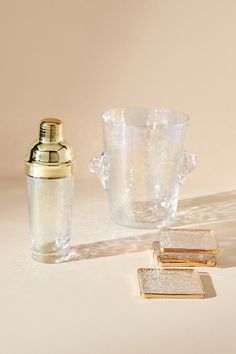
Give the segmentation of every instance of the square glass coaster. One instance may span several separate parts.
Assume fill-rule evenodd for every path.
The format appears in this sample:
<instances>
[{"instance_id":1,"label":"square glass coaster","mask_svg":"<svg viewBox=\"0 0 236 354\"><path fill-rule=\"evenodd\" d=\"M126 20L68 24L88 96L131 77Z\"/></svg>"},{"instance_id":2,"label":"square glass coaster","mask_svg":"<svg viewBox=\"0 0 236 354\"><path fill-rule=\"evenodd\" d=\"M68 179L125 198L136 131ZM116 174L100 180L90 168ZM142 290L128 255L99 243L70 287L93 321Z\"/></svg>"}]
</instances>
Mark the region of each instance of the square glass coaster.
<instances>
[{"instance_id":1,"label":"square glass coaster","mask_svg":"<svg viewBox=\"0 0 236 354\"><path fill-rule=\"evenodd\" d=\"M181 266L187 267L188 265L189 267L196 266L206 266L211 267L216 266L216 258L214 254L198 253L188 253L166 252L160 252L160 242L156 240L153 244L154 250L153 256L157 261L160 266L168 266L172 267Z\"/></svg>"},{"instance_id":2,"label":"square glass coaster","mask_svg":"<svg viewBox=\"0 0 236 354\"><path fill-rule=\"evenodd\" d=\"M141 268L137 270L139 282L140 290L140 295L144 298L157 298L155 297L164 298L202 298L205 296L205 292L203 286L200 276L197 270L193 269L169 268Z\"/></svg>"},{"instance_id":3,"label":"square glass coaster","mask_svg":"<svg viewBox=\"0 0 236 354\"><path fill-rule=\"evenodd\" d=\"M216 257L213 255L208 255L208 259L200 260L196 259L180 258L174 258L159 256L154 251L154 257L157 261L159 266L166 267L212 267L216 266Z\"/></svg>"},{"instance_id":4,"label":"square glass coaster","mask_svg":"<svg viewBox=\"0 0 236 354\"><path fill-rule=\"evenodd\" d=\"M212 230L204 229L165 229L161 231L160 242L160 252L167 252L190 253L201 253L216 254L219 252L218 245L216 239L215 234Z\"/></svg>"}]
</instances>

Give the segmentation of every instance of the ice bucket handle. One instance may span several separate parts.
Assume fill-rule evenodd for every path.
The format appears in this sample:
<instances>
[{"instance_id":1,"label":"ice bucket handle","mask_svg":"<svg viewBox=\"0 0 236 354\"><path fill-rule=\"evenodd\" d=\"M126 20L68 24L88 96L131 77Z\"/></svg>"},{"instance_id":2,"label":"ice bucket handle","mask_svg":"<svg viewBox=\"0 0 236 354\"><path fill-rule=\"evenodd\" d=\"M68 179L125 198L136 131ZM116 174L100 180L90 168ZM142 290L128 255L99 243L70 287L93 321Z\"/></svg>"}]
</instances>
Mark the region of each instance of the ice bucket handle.
<instances>
[{"instance_id":1,"label":"ice bucket handle","mask_svg":"<svg viewBox=\"0 0 236 354\"><path fill-rule=\"evenodd\" d=\"M197 158L195 154L191 153L189 153L185 151L183 155L182 161L180 165L180 169L178 177L179 181L180 184L182 185L188 173L190 173L197 165Z\"/></svg>"},{"instance_id":2,"label":"ice bucket handle","mask_svg":"<svg viewBox=\"0 0 236 354\"><path fill-rule=\"evenodd\" d=\"M98 177L104 189L108 189L109 175L109 166L107 154L105 151L103 151L100 156L97 156L91 159L89 166L90 171L93 173L95 173Z\"/></svg>"}]
</instances>

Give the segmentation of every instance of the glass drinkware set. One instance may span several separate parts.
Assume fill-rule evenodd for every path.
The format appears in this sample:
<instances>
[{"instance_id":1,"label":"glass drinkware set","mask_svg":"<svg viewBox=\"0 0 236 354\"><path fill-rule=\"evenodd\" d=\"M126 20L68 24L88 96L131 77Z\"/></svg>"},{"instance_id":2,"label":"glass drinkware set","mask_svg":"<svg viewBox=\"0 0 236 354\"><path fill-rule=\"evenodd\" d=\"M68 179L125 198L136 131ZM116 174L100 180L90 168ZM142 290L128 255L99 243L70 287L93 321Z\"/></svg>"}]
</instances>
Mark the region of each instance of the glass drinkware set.
<instances>
[{"instance_id":1,"label":"glass drinkware set","mask_svg":"<svg viewBox=\"0 0 236 354\"><path fill-rule=\"evenodd\" d=\"M90 163L90 170L97 175L107 193L111 217L116 223L133 228L163 228L169 226L175 217L178 201L180 188L186 176L196 165L196 155L184 152L184 138L189 119L184 113L160 108L133 108L129 109L117 108L104 112L102 116L103 125L104 149L100 156L93 158ZM30 217L30 229L32 244L32 256L38 261L55 263L65 261L69 256L69 248L74 171L75 159L71 148L64 140L62 133L62 122L55 119L46 119L41 122L39 140L34 144L26 158L26 169Z\"/></svg>"}]
</instances>

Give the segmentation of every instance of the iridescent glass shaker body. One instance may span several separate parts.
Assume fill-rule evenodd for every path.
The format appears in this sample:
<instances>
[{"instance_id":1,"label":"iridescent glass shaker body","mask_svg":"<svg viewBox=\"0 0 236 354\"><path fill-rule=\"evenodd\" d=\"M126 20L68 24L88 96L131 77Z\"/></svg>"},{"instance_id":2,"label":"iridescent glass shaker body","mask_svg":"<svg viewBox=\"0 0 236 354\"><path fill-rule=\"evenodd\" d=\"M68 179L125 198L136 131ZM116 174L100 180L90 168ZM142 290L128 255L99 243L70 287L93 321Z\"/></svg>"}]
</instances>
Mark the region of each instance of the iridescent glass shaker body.
<instances>
[{"instance_id":1,"label":"iridescent glass shaker body","mask_svg":"<svg viewBox=\"0 0 236 354\"><path fill-rule=\"evenodd\" d=\"M32 257L37 261L49 263L57 263L65 261L69 255L69 248L71 228L73 187L74 177L75 158L70 145L63 139L62 122L58 119L48 118L40 121L40 127L39 140L33 143L25 160L25 171L27 178L30 223L30 232L32 244Z\"/></svg>"},{"instance_id":2,"label":"iridescent glass shaker body","mask_svg":"<svg viewBox=\"0 0 236 354\"><path fill-rule=\"evenodd\" d=\"M129 109L119 108L110 110L102 114L104 142L104 152L99 156L92 159L90 165L90 170L97 174L103 186L107 191L112 219L121 225L140 228L159 228L168 226L175 217L179 195L179 189L185 178L186 174L192 170L196 164L196 158L195 154L189 154L184 151L184 140L186 128L189 120L188 116L183 113L161 108L135 108Z\"/></svg>"}]
</instances>

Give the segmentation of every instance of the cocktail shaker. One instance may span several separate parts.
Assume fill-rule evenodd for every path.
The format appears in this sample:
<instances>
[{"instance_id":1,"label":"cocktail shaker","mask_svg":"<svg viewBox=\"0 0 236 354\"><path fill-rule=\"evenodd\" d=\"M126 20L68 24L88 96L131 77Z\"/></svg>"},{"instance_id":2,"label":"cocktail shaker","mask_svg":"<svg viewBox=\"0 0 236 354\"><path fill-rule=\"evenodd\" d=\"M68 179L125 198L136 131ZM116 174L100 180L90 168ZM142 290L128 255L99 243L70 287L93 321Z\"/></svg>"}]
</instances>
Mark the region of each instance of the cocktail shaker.
<instances>
[{"instance_id":1,"label":"cocktail shaker","mask_svg":"<svg viewBox=\"0 0 236 354\"><path fill-rule=\"evenodd\" d=\"M39 140L33 143L25 159L25 172L27 180L29 208L30 226L30 232L32 244L32 257L39 262L52 263L59 263L67 260L69 256L69 249L71 229L72 211L72 201L74 180L75 158L72 148L63 138L62 121L54 118L48 118L41 120L40 125Z\"/></svg>"}]
</instances>

